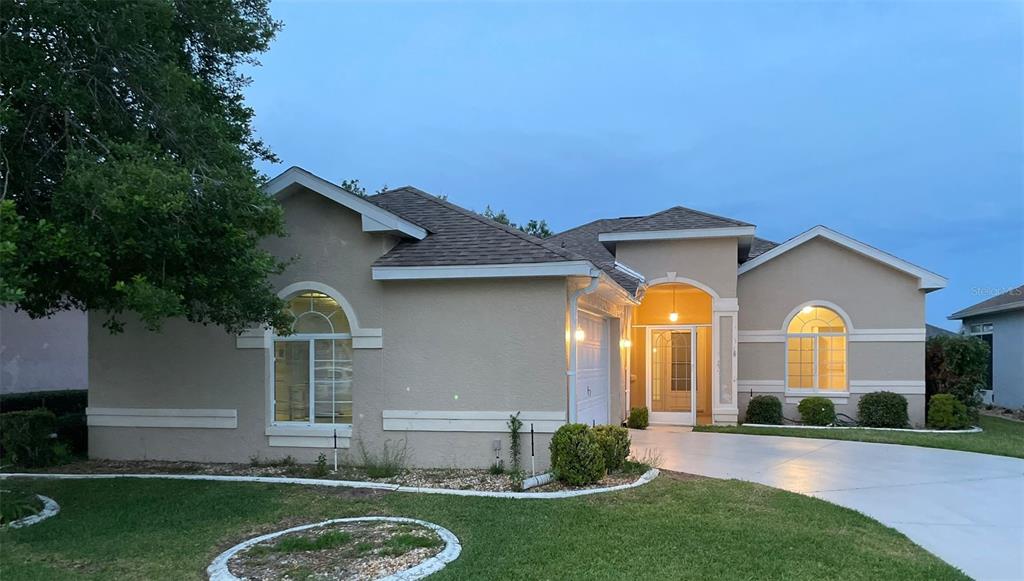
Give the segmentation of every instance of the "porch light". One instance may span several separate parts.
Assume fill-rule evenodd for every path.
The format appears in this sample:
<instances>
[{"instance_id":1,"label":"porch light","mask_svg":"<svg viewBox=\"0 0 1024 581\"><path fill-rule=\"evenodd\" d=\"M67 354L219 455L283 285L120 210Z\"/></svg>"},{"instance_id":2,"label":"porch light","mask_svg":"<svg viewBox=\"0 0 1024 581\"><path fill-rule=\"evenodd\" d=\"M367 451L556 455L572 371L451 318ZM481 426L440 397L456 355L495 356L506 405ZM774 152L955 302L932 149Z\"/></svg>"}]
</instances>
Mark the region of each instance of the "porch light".
<instances>
[{"instance_id":1,"label":"porch light","mask_svg":"<svg viewBox=\"0 0 1024 581\"><path fill-rule=\"evenodd\" d=\"M586 337L584 330L581 328L577 328L575 332L575 337L577 341L581 341L585 340L585 335Z\"/></svg>"},{"instance_id":2,"label":"porch light","mask_svg":"<svg viewBox=\"0 0 1024 581\"><path fill-rule=\"evenodd\" d=\"M679 318L678 313L676 309L676 288L674 285L672 288L672 303L673 301L672 309L668 317L670 322L677 322Z\"/></svg>"},{"instance_id":3,"label":"porch light","mask_svg":"<svg viewBox=\"0 0 1024 581\"><path fill-rule=\"evenodd\" d=\"M671 322L675 322L679 320L679 316L677 312L671 312L668 317Z\"/></svg>"},{"instance_id":4,"label":"porch light","mask_svg":"<svg viewBox=\"0 0 1024 581\"><path fill-rule=\"evenodd\" d=\"M626 349L630 348L632 344L630 340L628 339L620 339L620 347L622 348L626 348Z\"/></svg>"}]
</instances>

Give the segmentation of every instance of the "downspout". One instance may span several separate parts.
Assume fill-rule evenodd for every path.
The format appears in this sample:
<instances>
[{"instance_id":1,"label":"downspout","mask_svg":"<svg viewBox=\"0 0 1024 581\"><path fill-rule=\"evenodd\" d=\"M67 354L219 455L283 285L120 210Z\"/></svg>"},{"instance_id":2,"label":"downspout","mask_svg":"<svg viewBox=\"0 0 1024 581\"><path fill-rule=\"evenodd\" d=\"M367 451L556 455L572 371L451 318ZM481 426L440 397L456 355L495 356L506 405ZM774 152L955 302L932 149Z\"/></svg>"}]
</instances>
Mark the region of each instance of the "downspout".
<instances>
[{"instance_id":1,"label":"downspout","mask_svg":"<svg viewBox=\"0 0 1024 581\"><path fill-rule=\"evenodd\" d=\"M591 280L589 285L574 291L570 298L569 311L569 357L567 369L568 393L568 423L575 423L577 418L576 376L577 364L577 342L576 331L578 327L578 301L581 296L595 292L599 285L601 272L595 269L591 271Z\"/></svg>"}]
</instances>

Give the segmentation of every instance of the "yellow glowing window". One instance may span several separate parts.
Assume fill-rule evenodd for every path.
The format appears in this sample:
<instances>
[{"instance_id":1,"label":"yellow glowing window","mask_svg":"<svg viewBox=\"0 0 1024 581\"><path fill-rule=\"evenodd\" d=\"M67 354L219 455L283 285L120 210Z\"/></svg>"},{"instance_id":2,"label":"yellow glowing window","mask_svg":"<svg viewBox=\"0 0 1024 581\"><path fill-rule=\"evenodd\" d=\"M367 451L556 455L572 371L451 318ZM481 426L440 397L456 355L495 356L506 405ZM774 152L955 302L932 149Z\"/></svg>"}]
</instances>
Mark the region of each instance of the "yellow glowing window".
<instances>
[{"instance_id":1,"label":"yellow glowing window","mask_svg":"<svg viewBox=\"0 0 1024 581\"><path fill-rule=\"evenodd\" d=\"M807 306L797 313L790 322L787 329L786 358L787 389L827 391L845 391L847 387L847 330L844 320L834 311L826 307L816 306Z\"/></svg>"}]
</instances>

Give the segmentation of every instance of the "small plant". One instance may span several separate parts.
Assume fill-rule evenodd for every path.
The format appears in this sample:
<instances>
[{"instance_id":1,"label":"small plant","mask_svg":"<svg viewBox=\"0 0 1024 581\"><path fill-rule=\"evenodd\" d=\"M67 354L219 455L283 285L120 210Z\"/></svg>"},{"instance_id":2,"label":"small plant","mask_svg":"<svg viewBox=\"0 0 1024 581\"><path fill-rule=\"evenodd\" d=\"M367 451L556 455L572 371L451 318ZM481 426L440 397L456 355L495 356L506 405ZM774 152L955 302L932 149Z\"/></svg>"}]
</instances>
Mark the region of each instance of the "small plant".
<instances>
[{"instance_id":1,"label":"small plant","mask_svg":"<svg viewBox=\"0 0 1024 581\"><path fill-rule=\"evenodd\" d=\"M970 425L970 418L967 406L951 394L936 394L928 401L927 425L935 429L967 429Z\"/></svg>"},{"instance_id":2,"label":"small plant","mask_svg":"<svg viewBox=\"0 0 1024 581\"><path fill-rule=\"evenodd\" d=\"M393 536L386 541L385 546L378 554L388 556L399 556L418 548L429 548L441 546L442 542L439 538L407 533L404 533Z\"/></svg>"},{"instance_id":3,"label":"small plant","mask_svg":"<svg viewBox=\"0 0 1024 581\"><path fill-rule=\"evenodd\" d=\"M0 442L5 454L14 464L27 467L40 467L53 465L68 458L67 447L60 446L55 437L57 421L55 415L50 411L43 408L38 408L33 410L9 412L0 415Z\"/></svg>"},{"instance_id":4,"label":"small plant","mask_svg":"<svg viewBox=\"0 0 1024 581\"><path fill-rule=\"evenodd\" d=\"M36 514L42 510L43 506L41 501L33 494L19 490L9 490L5 489L0 491L0 526L25 517Z\"/></svg>"},{"instance_id":5,"label":"small plant","mask_svg":"<svg viewBox=\"0 0 1024 581\"><path fill-rule=\"evenodd\" d=\"M523 423L519 418L520 412L511 415L507 424L509 429L510 437L510 467L513 472L521 470L521 442L520 433Z\"/></svg>"},{"instance_id":6,"label":"small plant","mask_svg":"<svg viewBox=\"0 0 1024 581\"><path fill-rule=\"evenodd\" d=\"M880 391L867 394L861 397L858 403L858 420L861 425L869 427L892 428L904 428L909 425L908 408L908 402L904 396L890 392Z\"/></svg>"},{"instance_id":7,"label":"small plant","mask_svg":"<svg viewBox=\"0 0 1024 581\"><path fill-rule=\"evenodd\" d=\"M490 474L495 475L500 475L505 473L504 463L500 460L498 460L491 464L488 470Z\"/></svg>"},{"instance_id":8,"label":"small plant","mask_svg":"<svg viewBox=\"0 0 1024 581\"><path fill-rule=\"evenodd\" d=\"M553 472L558 479L568 484L577 486L595 483L605 476L605 465L602 450L590 428L584 424L564 424L554 434L549 447Z\"/></svg>"},{"instance_id":9,"label":"small plant","mask_svg":"<svg viewBox=\"0 0 1024 581\"><path fill-rule=\"evenodd\" d=\"M646 429L649 425L649 412L647 407L644 406L640 407L631 408L627 421L627 426L632 429Z\"/></svg>"},{"instance_id":10,"label":"small plant","mask_svg":"<svg viewBox=\"0 0 1024 581\"><path fill-rule=\"evenodd\" d=\"M399 475L405 471L407 460L407 446L405 440L401 441L401 446L389 447L390 440L385 441L379 454L373 453L367 450L362 440L358 440L358 446L363 468L369 478L391 478Z\"/></svg>"},{"instance_id":11,"label":"small plant","mask_svg":"<svg viewBox=\"0 0 1024 581\"><path fill-rule=\"evenodd\" d=\"M798 411L804 424L818 426L826 426L835 422L835 414L834 405L830 399L824 397L814 396L805 398L798 404Z\"/></svg>"},{"instance_id":12,"label":"small plant","mask_svg":"<svg viewBox=\"0 0 1024 581\"><path fill-rule=\"evenodd\" d=\"M525 473L521 470L513 470L508 473L508 477L512 488L515 491L522 491L523 483L525 479Z\"/></svg>"},{"instance_id":13,"label":"small plant","mask_svg":"<svg viewBox=\"0 0 1024 581\"><path fill-rule=\"evenodd\" d=\"M610 472L619 470L629 455L631 442L628 430L620 426L606 425L595 426L592 431L596 440L602 451L606 470Z\"/></svg>"},{"instance_id":14,"label":"small plant","mask_svg":"<svg viewBox=\"0 0 1024 581\"><path fill-rule=\"evenodd\" d=\"M752 398L747 405L745 423L754 424L781 425L783 420L782 405L780 401L777 397L770 395L759 395Z\"/></svg>"},{"instance_id":15,"label":"small plant","mask_svg":"<svg viewBox=\"0 0 1024 581\"><path fill-rule=\"evenodd\" d=\"M319 478L323 478L329 474L329 471L327 463L327 459L325 453L320 453L317 458L316 462L310 472L311 476Z\"/></svg>"}]
</instances>

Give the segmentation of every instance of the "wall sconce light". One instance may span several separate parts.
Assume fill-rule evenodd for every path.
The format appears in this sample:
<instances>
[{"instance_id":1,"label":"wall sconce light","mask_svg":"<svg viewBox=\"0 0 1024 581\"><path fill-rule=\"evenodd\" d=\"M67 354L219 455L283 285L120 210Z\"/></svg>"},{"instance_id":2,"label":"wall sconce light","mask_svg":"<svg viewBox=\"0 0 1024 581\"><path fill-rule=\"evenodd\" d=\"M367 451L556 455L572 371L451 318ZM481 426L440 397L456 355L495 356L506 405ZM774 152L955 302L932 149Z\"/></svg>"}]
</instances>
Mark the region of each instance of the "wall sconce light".
<instances>
[{"instance_id":1,"label":"wall sconce light","mask_svg":"<svg viewBox=\"0 0 1024 581\"><path fill-rule=\"evenodd\" d=\"M630 348L632 344L630 340L628 339L620 339L620 347L626 349Z\"/></svg>"},{"instance_id":2,"label":"wall sconce light","mask_svg":"<svg viewBox=\"0 0 1024 581\"><path fill-rule=\"evenodd\" d=\"M575 337L577 341L584 341L586 336L584 330L581 328L577 328L575 332Z\"/></svg>"}]
</instances>

